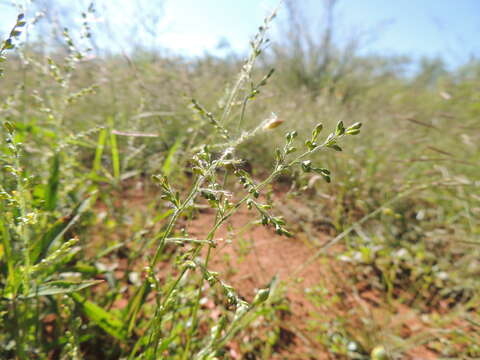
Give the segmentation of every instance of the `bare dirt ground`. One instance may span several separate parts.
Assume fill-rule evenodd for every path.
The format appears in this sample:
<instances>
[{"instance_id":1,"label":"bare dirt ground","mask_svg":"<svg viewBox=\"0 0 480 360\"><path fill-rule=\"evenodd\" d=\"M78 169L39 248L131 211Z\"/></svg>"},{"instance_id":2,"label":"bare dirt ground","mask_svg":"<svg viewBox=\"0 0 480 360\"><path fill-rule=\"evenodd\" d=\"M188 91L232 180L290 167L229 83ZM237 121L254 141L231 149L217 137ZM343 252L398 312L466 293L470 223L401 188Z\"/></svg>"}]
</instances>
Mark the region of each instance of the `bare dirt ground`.
<instances>
[{"instance_id":1,"label":"bare dirt ground","mask_svg":"<svg viewBox=\"0 0 480 360\"><path fill-rule=\"evenodd\" d=\"M275 275L285 284L285 295L290 305L290 312L284 319L283 329L290 334L289 343L279 354L278 359L329 359L328 354L312 333L308 323L313 313L331 321L336 315L350 316L347 311L355 307L359 309L358 315L375 318L376 322L388 326L401 329L403 337L411 337L425 330L420 317L407 307L398 304L395 309L387 308L382 302L380 295L371 290L363 291L349 287L346 273L342 273L342 264L327 254L312 262L318 248L302 239L301 235L291 238L276 235L271 229L258 225L252 225L253 213L242 209L229 224L232 229L247 229L241 234L230 233L224 228L218 234L218 238L230 240L215 250L211 268L226 275L226 280L245 297L251 299L257 289L265 287ZM327 288L330 298L340 294L340 300L336 305L338 309L319 308L307 298L308 290L320 286ZM191 235L202 236L211 223L211 214L204 213L192 222L189 227ZM404 359L421 360L437 359L435 354L424 347L420 346L408 352ZM328 241L330 236L318 232L317 239L322 243ZM353 319L352 324L358 323L362 319ZM334 254L339 247L330 250ZM371 334L373 338L379 334Z\"/></svg>"},{"instance_id":2,"label":"bare dirt ground","mask_svg":"<svg viewBox=\"0 0 480 360\"><path fill-rule=\"evenodd\" d=\"M380 293L363 284L353 284L342 262L336 260L335 254L342 249L341 245L329 249L329 252L312 261L312 256L318 251L318 244L328 241L332 236L320 230L314 234L316 238L315 245L307 241L300 227L293 238L278 236L270 229L255 222L255 213L242 208L229 222L218 231L216 238L219 244L214 250L210 268L220 273L222 279L234 287L245 299L252 299L257 289L265 287L275 275L283 284L284 294L289 304L289 312L282 317L281 345L273 359L340 359L341 357L332 357L318 340L318 335L311 325L312 315L317 322L326 324L337 317L348 318L348 323L353 333L368 333L358 335L381 341L383 331L387 329L406 339L421 336L427 329L419 314L402 304L385 304ZM124 206L129 213L145 212L154 195L147 193L142 186L130 186L123 191L122 201L116 206ZM213 211L205 210L186 223L190 235L200 238L204 237L213 221ZM420 360L436 359L436 354L420 343L405 353L403 359ZM313 303L308 296L309 290L321 287L327 290L326 304ZM241 359L238 348L234 342L230 345L232 357ZM286 202L283 206L295 208L299 204ZM122 308L126 303L126 298L114 306ZM366 320L377 325L368 327L364 325ZM106 207L99 203L98 210L106 211ZM122 266L117 270L119 279L122 275Z\"/></svg>"},{"instance_id":3,"label":"bare dirt ground","mask_svg":"<svg viewBox=\"0 0 480 360\"><path fill-rule=\"evenodd\" d=\"M290 345L295 347L294 353L299 351L306 344L302 343L308 338L295 335L305 331L303 320L307 319L309 312L314 310L310 303L305 300L304 289L318 284L318 279L324 279L326 275L324 269L315 262L308 266L303 268L315 250L297 239L278 236L271 230L260 225L252 225L252 213L242 209L229 224L233 229L247 229L242 235L231 234L224 228L218 233L218 237L228 241L216 249L210 267L221 274L226 274L226 280L245 298L252 299L257 289L267 286L274 276L286 284L286 295L290 304L291 314L285 317L285 330L292 334L292 341ZM199 236L204 235L204 231L210 224L211 218L208 214L204 214L192 222L190 229L190 234ZM288 348L287 353L294 349Z\"/></svg>"}]
</instances>

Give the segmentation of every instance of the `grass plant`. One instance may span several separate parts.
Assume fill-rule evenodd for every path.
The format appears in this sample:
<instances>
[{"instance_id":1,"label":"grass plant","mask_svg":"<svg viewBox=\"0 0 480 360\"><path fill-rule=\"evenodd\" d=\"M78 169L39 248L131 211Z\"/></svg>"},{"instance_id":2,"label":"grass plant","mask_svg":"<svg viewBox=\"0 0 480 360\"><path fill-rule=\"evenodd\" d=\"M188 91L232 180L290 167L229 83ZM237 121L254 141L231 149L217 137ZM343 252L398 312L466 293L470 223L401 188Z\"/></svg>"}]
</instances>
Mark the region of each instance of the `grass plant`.
<instances>
[{"instance_id":1,"label":"grass plant","mask_svg":"<svg viewBox=\"0 0 480 360\"><path fill-rule=\"evenodd\" d=\"M478 85L480 64L474 60L457 70L445 71L440 62L424 62L416 77L402 76L405 59L356 55L351 49L337 49L328 35L334 25L330 22L322 44L301 47L300 31L286 36L280 48L267 38L277 11L267 17L254 37L246 61L237 57L188 59L137 51L130 55L93 55L94 26L88 22L96 10L91 4L82 15L81 30L62 28L59 44L48 52L38 49L32 40L22 43L22 30L35 31L35 20L19 14L0 48L1 71L0 220L0 358L10 359L270 359L291 358L402 359L421 351L429 356L472 359L480 357L478 299L480 209L478 160L480 153ZM268 242L274 257L274 240L286 237L289 244L308 253L286 277L273 276L265 284L254 278L255 290L247 291L238 277L252 270L233 263L247 261L262 240ZM312 265L328 270L326 278L307 278L314 286L300 285ZM291 296L299 291L308 316L302 319ZM267 229L269 239L244 238L262 225ZM400 322L401 312L406 312L416 322ZM235 220L247 217L249 222L237 228ZM219 257L230 264L219 272Z\"/></svg>"}]
</instances>

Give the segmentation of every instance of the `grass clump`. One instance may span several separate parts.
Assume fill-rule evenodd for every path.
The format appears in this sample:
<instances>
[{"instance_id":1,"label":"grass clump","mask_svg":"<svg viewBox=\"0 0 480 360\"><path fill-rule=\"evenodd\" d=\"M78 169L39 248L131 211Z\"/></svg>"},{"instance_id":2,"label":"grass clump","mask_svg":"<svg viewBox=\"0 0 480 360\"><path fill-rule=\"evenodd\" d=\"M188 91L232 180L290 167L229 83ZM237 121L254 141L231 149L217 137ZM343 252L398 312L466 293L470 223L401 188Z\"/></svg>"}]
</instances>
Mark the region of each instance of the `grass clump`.
<instances>
[{"instance_id":1,"label":"grass clump","mask_svg":"<svg viewBox=\"0 0 480 360\"><path fill-rule=\"evenodd\" d=\"M250 54L245 61L233 57L188 59L139 51L131 55L92 55L92 27L88 20L95 10L91 5L83 16L80 32L62 28L59 46L47 54L29 43L13 48L22 28L34 25L20 15L0 50L5 75L2 79L0 183L0 329L0 357L26 359L216 359L275 359L292 353L300 358L398 358L415 355L478 358L478 203L478 93L478 63L474 61L454 71L443 71L441 62L426 62L416 77L402 76L404 60L363 56L338 48L326 36L322 50L301 46L293 33L284 40L292 46L271 47L267 34L276 14L267 17L252 41Z\"/></svg>"},{"instance_id":2,"label":"grass clump","mask_svg":"<svg viewBox=\"0 0 480 360\"><path fill-rule=\"evenodd\" d=\"M261 202L260 194L275 178L297 166L305 172L317 172L330 182L329 169L316 167L309 158L315 153L326 149L341 150L339 142L342 137L359 133L360 123L345 128L341 121L334 132L318 143L322 125L315 128L300 155L293 155L297 150L295 131L288 132L284 147L276 150L274 169L262 180L257 180L239 166L243 162L236 154L236 148L260 132L273 131L282 122L276 118L269 118L250 129L244 129L243 122L248 104L267 83L274 71L269 71L256 85L253 76L254 64L267 42L266 32L275 14L266 19L252 43L252 54L244 65L236 83L230 91L219 118L192 99L192 108L199 118L197 127L207 124L217 133L205 141L191 142L182 155L191 165L191 183L179 191L171 184L167 175L172 172L172 158L183 143L177 141L165 159L162 174L152 177L160 187L161 197L171 210L164 217L166 221L151 237L142 249L147 260L142 276L127 287L130 297L124 311L110 309L108 297L117 297L118 287L104 294L93 289L103 280L87 279L89 274L99 274L99 264L90 269L81 259L83 254L77 234L82 216L96 202L98 182L105 181L115 188L122 180L119 147L113 119L99 132L92 171L81 176L86 183L72 187L68 183L84 165L67 156L72 146L83 146L83 138L88 138L92 131L69 137L48 150L48 176L42 181L42 172L32 167L25 157L28 151L20 140L22 123L17 120L3 122L6 138L2 161L2 229L4 274L2 287L4 335L2 341L6 346L5 357L27 358L53 356L80 358L86 345L85 356L91 356L153 359L160 357L184 359L210 359L223 353L228 342L261 314L266 315L276 295L277 281L258 291L250 302L240 297L233 287L222 280L220 274L209 269L209 260L217 244L216 231L243 206L256 211L265 226L271 226L280 235L291 236L282 218L272 214L270 205ZM48 57L49 75L60 87L60 100L43 109L55 131L61 133L65 131L65 113L81 98L93 92L94 86L74 91L69 83L82 56L66 29L62 32L69 50L62 65ZM190 236L186 227L179 234L178 222L195 207L201 197L214 212L215 221L203 240ZM160 261L164 261L169 243L186 248L177 253L171 274L161 280L156 274ZM200 308L202 301L213 295L226 306L214 323ZM108 138L110 148L112 172L106 178L101 177L103 150ZM243 99L239 117L231 111L239 98ZM105 348L94 348L99 339L111 345ZM53 318L53 330L46 331L48 318ZM95 326L103 331L103 335L92 336ZM240 183L243 190L239 191L227 187ZM86 198L79 200L76 191L88 194ZM5 42L4 49L12 48L10 38ZM253 85L245 92L244 85L248 81ZM46 99L37 94L37 99L47 105ZM32 132L32 126L22 129L27 133ZM18 36L19 32L14 29L10 36ZM71 197L65 204L63 196ZM87 288L90 296L81 291ZM72 209L65 215L66 207Z\"/></svg>"}]
</instances>

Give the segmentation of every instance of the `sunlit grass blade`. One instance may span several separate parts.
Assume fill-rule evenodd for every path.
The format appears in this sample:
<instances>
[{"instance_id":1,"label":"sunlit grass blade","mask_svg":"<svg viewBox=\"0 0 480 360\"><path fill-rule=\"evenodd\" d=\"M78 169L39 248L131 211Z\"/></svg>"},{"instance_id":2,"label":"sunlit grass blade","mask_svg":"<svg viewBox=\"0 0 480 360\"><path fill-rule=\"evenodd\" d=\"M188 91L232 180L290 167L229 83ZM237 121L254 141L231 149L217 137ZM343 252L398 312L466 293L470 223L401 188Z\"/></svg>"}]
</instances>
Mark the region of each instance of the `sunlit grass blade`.
<instances>
[{"instance_id":1,"label":"sunlit grass blade","mask_svg":"<svg viewBox=\"0 0 480 360\"><path fill-rule=\"evenodd\" d=\"M43 235L38 242L34 243L31 252L31 258L33 264L46 256L50 248L56 244L63 236L81 217L83 213L89 210L96 197L94 195L81 202L70 215L61 218L54 223Z\"/></svg>"},{"instance_id":2,"label":"sunlit grass blade","mask_svg":"<svg viewBox=\"0 0 480 360\"><path fill-rule=\"evenodd\" d=\"M78 282L68 281L54 281L42 283L37 289L32 288L31 291L24 298L31 298L39 296L43 296L65 294L69 294L98 284L103 282L103 280L92 280L88 281L82 281Z\"/></svg>"},{"instance_id":3,"label":"sunlit grass blade","mask_svg":"<svg viewBox=\"0 0 480 360\"><path fill-rule=\"evenodd\" d=\"M169 149L167 156L162 167L162 173L166 176L168 176L173 172L175 163L174 160L176 154L182 144L183 140L181 137L178 137L176 141L173 146Z\"/></svg>"},{"instance_id":4,"label":"sunlit grass blade","mask_svg":"<svg viewBox=\"0 0 480 360\"><path fill-rule=\"evenodd\" d=\"M88 300L79 294L75 293L71 294L71 296L80 306L82 310L86 317L101 328L106 332L118 340L125 341L127 337L127 332L123 322L111 313L103 309L98 305Z\"/></svg>"},{"instance_id":5,"label":"sunlit grass blade","mask_svg":"<svg viewBox=\"0 0 480 360\"><path fill-rule=\"evenodd\" d=\"M119 182L120 178L120 159L117 141L117 136L114 131L110 128L110 139L109 137L110 143L112 160L113 174L115 181ZM109 118L109 123L112 128L113 125L113 118Z\"/></svg>"},{"instance_id":6,"label":"sunlit grass blade","mask_svg":"<svg viewBox=\"0 0 480 360\"><path fill-rule=\"evenodd\" d=\"M135 293L128 303L127 309L127 316L126 316L128 323L128 330L127 328L128 333L131 333L136 323L138 313L139 313L140 309L144 302L147 296L150 292L149 287L147 283L145 283L137 289Z\"/></svg>"},{"instance_id":7,"label":"sunlit grass blade","mask_svg":"<svg viewBox=\"0 0 480 360\"><path fill-rule=\"evenodd\" d=\"M46 210L51 211L55 210L56 206L57 206L58 192L60 181L60 156L57 152L54 156L52 160L52 166L51 164L50 174L45 195L45 204Z\"/></svg>"},{"instance_id":8,"label":"sunlit grass blade","mask_svg":"<svg viewBox=\"0 0 480 360\"><path fill-rule=\"evenodd\" d=\"M106 129L102 129L99 133L98 138L93 165L93 171L97 174L99 173L102 165L101 166L102 157L105 145L107 135L107 131Z\"/></svg>"}]
</instances>

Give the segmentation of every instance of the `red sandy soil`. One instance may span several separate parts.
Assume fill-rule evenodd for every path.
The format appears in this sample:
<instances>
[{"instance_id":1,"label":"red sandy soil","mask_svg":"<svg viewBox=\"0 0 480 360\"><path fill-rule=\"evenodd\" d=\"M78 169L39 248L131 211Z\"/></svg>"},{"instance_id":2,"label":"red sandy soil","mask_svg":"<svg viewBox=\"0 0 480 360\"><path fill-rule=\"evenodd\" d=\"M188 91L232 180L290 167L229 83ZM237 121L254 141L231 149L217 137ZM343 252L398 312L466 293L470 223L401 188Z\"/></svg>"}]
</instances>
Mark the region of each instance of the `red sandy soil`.
<instances>
[{"instance_id":1,"label":"red sandy soil","mask_svg":"<svg viewBox=\"0 0 480 360\"><path fill-rule=\"evenodd\" d=\"M286 296L289 302L291 313L284 320L284 329L294 335L290 345L279 354L278 359L331 359L309 328L307 322L314 312L327 320L336 315L348 316L349 307L359 307L358 315L375 318L375 322L402 329L402 335L410 337L425 330L422 322L412 310L399 304L393 312L382 307L381 296L372 291L366 291L355 294L348 286L341 271L340 264L327 254L314 261L311 260L317 251L316 247L304 240L300 234L293 238L289 238L276 235L271 229L255 224L240 236L230 233L223 227L218 233L217 239L229 240L216 248L209 268L227 276L223 278L242 295L249 299L253 298L256 290L266 286L275 275L285 284ZM336 310L325 308L319 309L307 299L306 290L320 285L326 287L331 294L341 293L343 300ZM202 237L212 221L212 214L204 213L189 224L190 235ZM248 227L255 215L253 211L240 210L229 224L232 229ZM436 359L435 354L422 347L417 347L409 352L403 359L420 360ZM321 243L328 241L330 237L319 232L317 240ZM236 269L233 274L229 269Z\"/></svg>"},{"instance_id":2,"label":"red sandy soil","mask_svg":"<svg viewBox=\"0 0 480 360\"><path fill-rule=\"evenodd\" d=\"M381 339L384 331L388 330L403 338L409 338L426 332L425 325L420 316L410 308L399 304L386 306L381 294L366 287L362 289L361 284L352 285L343 269L344 265L333 256L342 247L329 248L330 252L310 263L318 248L310 242L299 228L294 238L281 237L275 234L271 229L252 223L255 219L256 212L242 209L216 233L218 245L214 250L210 268L220 273L222 279L234 287L240 295L251 300L257 289L265 287L275 275L285 284L285 295L290 305L290 314L285 317L282 327L287 337L287 343L273 359L342 359L329 354L316 339L317 334L307 323L315 313L317 321L331 320L338 316L347 317L353 333L369 332L368 338ZM147 194L141 185L129 187L122 192L121 200L118 206L124 206L131 212L145 211L149 202L153 199L152 194ZM213 211L207 210L199 213L197 217L185 224L190 235L203 238L213 221ZM334 296L338 300L325 306L313 304L306 296L306 290L320 286L326 288L330 298ZM435 353L420 345L404 353L401 359L422 360L437 359ZM315 235L317 245L327 241L332 237L319 230ZM241 359L233 342L230 356ZM368 328L361 325L369 318L377 326ZM296 203L281 199L283 206L300 206ZM105 211L105 207L99 203L99 210Z\"/></svg>"}]
</instances>

